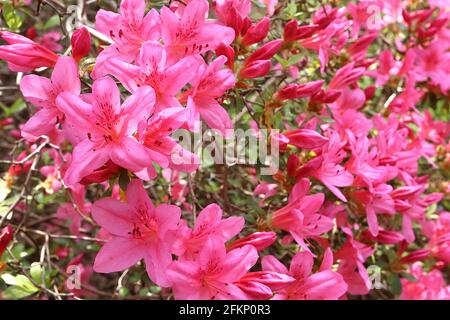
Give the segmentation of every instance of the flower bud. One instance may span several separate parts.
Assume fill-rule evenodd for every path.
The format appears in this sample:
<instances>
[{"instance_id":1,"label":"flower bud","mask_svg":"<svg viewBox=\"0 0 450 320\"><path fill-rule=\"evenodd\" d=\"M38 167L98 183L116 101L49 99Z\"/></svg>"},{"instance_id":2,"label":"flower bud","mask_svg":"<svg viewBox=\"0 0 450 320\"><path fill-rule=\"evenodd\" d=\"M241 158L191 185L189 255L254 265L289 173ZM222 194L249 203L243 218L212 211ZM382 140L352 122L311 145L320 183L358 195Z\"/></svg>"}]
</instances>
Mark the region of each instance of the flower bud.
<instances>
[{"instance_id":1,"label":"flower bud","mask_svg":"<svg viewBox=\"0 0 450 320\"><path fill-rule=\"evenodd\" d=\"M11 226L9 225L7 225L7 226L0 230L0 257L1 257L7 246L10 242L13 236L13 231Z\"/></svg>"},{"instance_id":2,"label":"flower bud","mask_svg":"<svg viewBox=\"0 0 450 320\"><path fill-rule=\"evenodd\" d=\"M258 60L252 62L246 66L240 71L239 76L240 78L244 79L248 79L265 76L270 70L271 66L271 62L268 60Z\"/></svg>"},{"instance_id":3,"label":"flower bud","mask_svg":"<svg viewBox=\"0 0 450 320\"><path fill-rule=\"evenodd\" d=\"M282 40L274 40L265 44L260 48L253 52L250 57L247 58L245 62L246 65L254 61L261 60L268 60L273 57L280 48L282 44Z\"/></svg>"},{"instance_id":4,"label":"flower bud","mask_svg":"<svg viewBox=\"0 0 450 320\"><path fill-rule=\"evenodd\" d=\"M284 135L289 139L289 144L293 145L299 148L310 149L315 149L320 147L327 143L328 139L317 132L313 130L307 129L297 129L285 133Z\"/></svg>"},{"instance_id":5,"label":"flower bud","mask_svg":"<svg viewBox=\"0 0 450 320\"><path fill-rule=\"evenodd\" d=\"M249 27L242 40L242 44L245 46L248 46L259 42L265 39L269 31L270 25L270 19L267 17L265 17L257 23Z\"/></svg>"},{"instance_id":6,"label":"flower bud","mask_svg":"<svg viewBox=\"0 0 450 320\"><path fill-rule=\"evenodd\" d=\"M276 239L276 233L272 232L256 232L252 234L243 238L237 239L236 241L232 242L229 248L229 250L236 249L234 248L239 248L245 245L252 245L259 251L264 249L268 247L274 243Z\"/></svg>"},{"instance_id":7,"label":"flower bud","mask_svg":"<svg viewBox=\"0 0 450 320\"><path fill-rule=\"evenodd\" d=\"M90 35L87 29L83 27L74 31L71 38L72 51L72 55L74 59L78 62L83 58L89 54L91 41L90 36Z\"/></svg>"}]
</instances>

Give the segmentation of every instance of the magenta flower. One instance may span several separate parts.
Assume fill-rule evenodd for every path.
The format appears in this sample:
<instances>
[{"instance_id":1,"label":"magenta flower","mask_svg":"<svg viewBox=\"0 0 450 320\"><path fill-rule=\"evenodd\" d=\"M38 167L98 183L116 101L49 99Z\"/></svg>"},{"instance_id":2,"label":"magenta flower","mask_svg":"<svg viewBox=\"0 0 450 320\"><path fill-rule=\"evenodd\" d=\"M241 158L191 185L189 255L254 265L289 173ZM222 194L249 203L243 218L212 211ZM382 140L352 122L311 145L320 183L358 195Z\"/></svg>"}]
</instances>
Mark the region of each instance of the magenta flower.
<instances>
[{"instance_id":1,"label":"magenta flower","mask_svg":"<svg viewBox=\"0 0 450 320\"><path fill-rule=\"evenodd\" d=\"M174 246L175 254L184 259L191 259L195 258L204 246L206 241L211 238L223 243L238 234L244 226L244 217L232 217L222 220L222 209L216 204L210 204L201 211L197 217L194 229L190 229L182 220L177 236L177 240Z\"/></svg>"},{"instance_id":2,"label":"magenta flower","mask_svg":"<svg viewBox=\"0 0 450 320\"><path fill-rule=\"evenodd\" d=\"M198 69L196 76L192 81L192 88L182 94L182 98L187 99L187 107L190 109L191 115L188 122L190 130L198 130L198 121L202 118L210 128L217 129L222 135L226 136L226 130L234 128L232 122L226 110L218 103L216 99L222 96L225 92L233 87L235 83L235 78L231 70L226 68L222 68L226 61L225 56L220 56L208 65L203 62Z\"/></svg>"},{"instance_id":3,"label":"magenta flower","mask_svg":"<svg viewBox=\"0 0 450 320\"><path fill-rule=\"evenodd\" d=\"M99 31L111 39L114 43L101 52L97 58L93 74L97 78L106 74L103 68L105 63L107 64L111 58L117 58L124 61L131 62L137 57L144 42L150 40L158 40L160 37L160 17L156 10L151 10L145 15L146 4L144 0L122 0L120 7L120 14L100 9L96 16L96 21L95 28Z\"/></svg>"},{"instance_id":4,"label":"magenta flower","mask_svg":"<svg viewBox=\"0 0 450 320\"><path fill-rule=\"evenodd\" d=\"M189 2L183 11L181 19L167 7L162 7L161 12L161 34L165 45L169 53L169 60L175 61L185 56L195 54L201 54L210 50L214 50L222 43L229 45L234 39L234 29L220 25L214 22L206 20L209 8L208 2L204 0L194 0Z\"/></svg>"},{"instance_id":5,"label":"magenta flower","mask_svg":"<svg viewBox=\"0 0 450 320\"><path fill-rule=\"evenodd\" d=\"M188 300L225 300L246 299L246 294L233 283L238 282L258 260L258 255L256 250L253 246L249 245L226 252L223 242L219 241L218 239L210 238L203 243L200 251L196 260L192 261L176 261L171 264L167 270L167 276L171 284L175 299Z\"/></svg>"},{"instance_id":6,"label":"magenta flower","mask_svg":"<svg viewBox=\"0 0 450 320\"><path fill-rule=\"evenodd\" d=\"M56 99L60 93L67 92L77 96L80 92L80 82L78 74L78 67L75 61L71 57L61 56L58 59L50 79L35 75L28 75L24 76L20 84L20 89L26 100L36 106L38 110L27 122L22 128L22 136L28 140L34 140L40 136L48 134L54 129L57 123L62 123L64 119L64 114L56 107Z\"/></svg>"},{"instance_id":7,"label":"magenta flower","mask_svg":"<svg viewBox=\"0 0 450 320\"><path fill-rule=\"evenodd\" d=\"M304 240L314 236L318 236L331 230L334 224L331 219L323 215L317 213L323 204L324 199L324 195L321 193L307 196L311 182L307 179L301 179L293 188L289 197L288 205L276 211L272 214L271 223L274 227L290 232L292 236L301 247L308 251L309 249Z\"/></svg>"},{"instance_id":8,"label":"magenta flower","mask_svg":"<svg viewBox=\"0 0 450 320\"><path fill-rule=\"evenodd\" d=\"M150 86L155 90L156 98L155 108L157 112L168 107L181 107L181 105L175 97L181 90L195 75L199 62L203 59L196 57L186 57L181 59L172 65L168 64L167 59L167 53L163 46L157 42L146 42L142 47L134 65L117 59L112 59L104 64L103 70L117 78L129 92L135 92L140 86Z\"/></svg>"},{"instance_id":9,"label":"magenta flower","mask_svg":"<svg viewBox=\"0 0 450 320\"><path fill-rule=\"evenodd\" d=\"M162 287L168 287L169 283L165 273L167 268L172 261L171 248L173 241L173 234L177 229L181 214L181 210L177 206L164 204L154 207L145 190L140 180L133 180L129 185L126 191L127 204L111 198L102 199L94 203L92 209L92 215L96 222L110 233L113 237L100 250L95 260L94 271L102 273L121 271L134 265L140 260L144 259L148 275L153 282Z\"/></svg>"},{"instance_id":10,"label":"magenta flower","mask_svg":"<svg viewBox=\"0 0 450 320\"><path fill-rule=\"evenodd\" d=\"M321 269L317 273L312 273L314 261L312 254L308 252L298 252L292 259L289 271L280 261L271 255L265 256L262 260L262 266L264 271L271 271L291 276L296 279L296 281L278 291L273 298L276 300L338 300L347 290L347 285L340 274L332 271L328 265L329 261L324 259Z\"/></svg>"},{"instance_id":11,"label":"magenta flower","mask_svg":"<svg viewBox=\"0 0 450 320\"><path fill-rule=\"evenodd\" d=\"M113 80L107 76L95 81L92 88L92 95L89 103L84 102L80 97L68 92L61 94L57 99L57 105L64 113L71 125L70 130L77 130L85 138L74 147L72 161L64 176L64 182L68 185L72 185L92 173L103 165L109 160L118 165L131 171L136 172L150 166L152 159L152 153L133 137L139 122L146 119L152 113L155 97L153 89L146 86L140 88L121 105L119 89Z\"/></svg>"}]
</instances>

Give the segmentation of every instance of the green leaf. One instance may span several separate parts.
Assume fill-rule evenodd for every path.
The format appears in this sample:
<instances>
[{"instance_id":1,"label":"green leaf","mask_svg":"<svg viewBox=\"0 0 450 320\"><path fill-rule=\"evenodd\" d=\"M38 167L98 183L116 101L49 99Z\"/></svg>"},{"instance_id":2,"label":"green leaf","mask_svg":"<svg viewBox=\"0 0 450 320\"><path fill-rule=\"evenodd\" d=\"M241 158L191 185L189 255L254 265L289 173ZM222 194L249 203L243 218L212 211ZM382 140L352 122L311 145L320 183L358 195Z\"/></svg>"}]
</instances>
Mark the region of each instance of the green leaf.
<instances>
[{"instance_id":1,"label":"green leaf","mask_svg":"<svg viewBox=\"0 0 450 320\"><path fill-rule=\"evenodd\" d=\"M5 290L2 294L4 298L9 299L21 299L25 297L29 296L37 292L38 292L38 288L36 288L33 284L25 275L20 275L14 276L10 274L3 274L1 277L4 282L11 286Z\"/></svg>"},{"instance_id":2,"label":"green leaf","mask_svg":"<svg viewBox=\"0 0 450 320\"><path fill-rule=\"evenodd\" d=\"M276 54L274 57L282 66L284 68L288 66L288 61Z\"/></svg>"},{"instance_id":3,"label":"green leaf","mask_svg":"<svg viewBox=\"0 0 450 320\"><path fill-rule=\"evenodd\" d=\"M43 284L42 281L43 268L39 262L34 262L31 264L30 273L31 276L35 282L41 285Z\"/></svg>"},{"instance_id":4,"label":"green leaf","mask_svg":"<svg viewBox=\"0 0 450 320\"><path fill-rule=\"evenodd\" d=\"M401 272L400 275L402 278L408 279L406 280L413 282L417 282L417 279L413 276L410 274L403 272Z\"/></svg>"},{"instance_id":5,"label":"green leaf","mask_svg":"<svg viewBox=\"0 0 450 320\"><path fill-rule=\"evenodd\" d=\"M288 62L288 66L294 65L300 61L300 59L305 55L300 54L297 54L290 56L287 62Z\"/></svg>"},{"instance_id":6,"label":"green leaf","mask_svg":"<svg viewBox=\"0 0 450 320\"><path fill-rule=\"evenodd\" d=\"M400 295L402 290L402 287L399 275L394 273L391 273L388 277L388 283L392 293L396 296Z\"/></svg>"},{"instance_id":7,"label":"green leaf","mask_svg":"<svg viewBox=\"0 0 450 320\"><path fill-rule=\"evenodd\" d=\"M4 299L11 300L18 300L24 298L25 298L31 295L36 292L30 292L20 287L16 286L11 286L2 292L2 296Z\"/></svg>"},{"instance_id":8,"label":"green leaf","mask_svg":"<svg viewBox=\"0 0 450 320\"><path fill-rule=\"evenodd\" d=\"M10 3L6 2L7 3L3 3L3 10L2 8L3 13L3 17L8 27L13 31L18 32L23 22L24 18L21 14L17 13L14 8Z\"/></svg>"},{"instance_id":9,"label":"green leaf","mask_svg":"<svg viewBox=\"0 0 450 320\"><path fill-rule=\"evenodd\" d=\"M0 106L3 110L4 112L4 116L7 117L11 116L16 113L17 113L26 108L26 105L23 99L22 98L18 98L10 107L6 107L4 104L0 104Z\"/></svg>"},{"instance_id":10,"label":"green leaf","mask_svg":"<svg viewBox=\"0 0 450 320\"><path fill-rule=\"evenodd\" d=\"M48 19L45 23L43 27L44 30L46 30L60 25L60 19L58 15L54 15Z\"/></svg>"}]
</instances>

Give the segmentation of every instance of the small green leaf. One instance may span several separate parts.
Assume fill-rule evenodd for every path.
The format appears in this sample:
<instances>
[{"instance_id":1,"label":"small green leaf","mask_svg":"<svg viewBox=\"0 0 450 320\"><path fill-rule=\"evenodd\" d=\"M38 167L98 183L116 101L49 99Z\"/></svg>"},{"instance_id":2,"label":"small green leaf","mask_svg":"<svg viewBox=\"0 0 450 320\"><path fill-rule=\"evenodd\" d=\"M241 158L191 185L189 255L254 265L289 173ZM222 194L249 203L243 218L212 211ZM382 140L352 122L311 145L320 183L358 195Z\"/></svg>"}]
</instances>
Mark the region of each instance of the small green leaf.
<instances>
[{"instance_id":1,"label":"small green leaf","mask_svg":"<svg viewBox=\"0 0 450 320\"><path fill-rule=\"evenodd\" d=\"M11 30L12 31L19 31L24 19L22 15L16 12L14 8L10 3L6 2L7 3L3 3L3 10L2 8L3 13L3 17L7 25Z\"/></svg>"},{"instance_id":2,"label":"small green leaf","mask_svg":"<svg viewBox=\"0 0 450 320\"><path fill-rule=\"evenodd\" d=\"M290 56L288 60L288 66L294 65L300 61L300 59L305 55L300 54L296 54L291 56Z\"/></svg>"},{"instance_id":3,"label":"small green leaf","mask_svg":"<svg viewBox=\"0 0 450 320\"><path fill-rule=\"evenodd\" d=\"M274 57L282 66L284 68L288 66L288 61L278 55L275 55Z\"/></svg>"},{"instance_id":4,"label":"small green leaf","mask_svg":"<svg viewBox=\"0 0 450 320\"><path fill-rule=\"evenodd\" d=\"M417 279L413 276L410 274L403 272L401 272L400 275L402 278L408 279L406 280L413 282L417 282Z\"/></svg>"},{"instance_id":5,"label":"small green leaf","mask_svg":"<svg viewBox=\"0 0 450 320\"><path fill-rule=\"evenodd\" d=\"M388 276L388 281L390 289L391 287L391 292L396 296L400 295L402 290L402 287L399 275L394 273L392 273Z\"/></svg>"}]
</instances>

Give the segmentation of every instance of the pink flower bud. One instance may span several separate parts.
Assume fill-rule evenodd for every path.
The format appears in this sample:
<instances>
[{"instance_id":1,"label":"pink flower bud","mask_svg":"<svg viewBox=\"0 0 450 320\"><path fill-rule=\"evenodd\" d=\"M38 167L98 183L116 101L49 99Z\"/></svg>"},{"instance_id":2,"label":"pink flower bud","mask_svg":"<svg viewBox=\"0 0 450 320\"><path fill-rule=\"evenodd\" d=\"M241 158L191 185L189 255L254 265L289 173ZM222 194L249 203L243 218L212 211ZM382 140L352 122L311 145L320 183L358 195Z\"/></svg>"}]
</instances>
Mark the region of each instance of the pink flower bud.
<instances>
[{"instance_id":1,"label":"pink flower bud","mask_svg":"<svg viewBox=\"0 0 450 320\"><path fill-rule=\"evenodd\" d=\"M242 40L242 44L245 46L248 46L259 42L265 39L269 31L270 25L270 19L267 17L265 17L257 23L252 25L253 26L249 27Z\"/></svg>"},{"instance_id":2,"label":"pink flower bud","mask_svg":"<svg viewBox=\"0 0 450 320\"><path fill-rule=\"evenodd\" d=\"M296 171L300 165L300 161L296 154L290 154L287 161L287 175L291 177L295 176L296 172Z\"/></svg>"},{"instance_id":3,"label":"pink flower bud","mask_svg":"<svg viewBox=\"0 0 450 320\"><path fill-rule=\"evenodd\" d=\"M293 145L299 148L310 149L315 149L320 147L327 143L328 139L317 132L313 130L307 129L297 129L295 130L289 131L284 134L289 140L289 144Z\"/></svg>"},{"instance_id":4,"label":"pink flower bud","mask_svg":"<svg viewBox=\"0 0 450 320\"><path fill-rule=\"evenodd\" d=\"M90 35L87 29L85 27L75 30L71 38L72 51L72 55L74 59L78 62L83 58L89 54L91 42Z\"/></svg>"},{"instance_id":5,"label":"pink flower bud","mask_svg":"<svg viewBox=\"0 0 450 320\"><path fill-rule=\"evenodd\" d=\"M29 39L20 35L6 31L1 31L0 36L9 44L7 45L0 46L0 58L8 62L9 69L16 72L29 72L37 68L44 67L53 67L58 59L58 55Z\"/></svg>"},{"instance_id":6,"label":"pink flower bud","mask_svg":"<svg viewBox=\"0 0 450 320\"><path fill-rule=\"evenodd\" d=\"M291 42L312 36L319 28L319 26L317 25L313 25L299 26L297 20L290 20L285 26L284 31L284 35L283 37L285 42Z\"/></svg>"},{"instance_id":7,"label":"pink flower bud","mask_svg":"<svg viewBox=\"0 0 450 320\"><path fill-rule=\"evenodd\" d=\"M276 95L276 99L281 101L289 99L296 99L311 96L318 92L322 86L324 82L323 80L313 81L308 83L302 84L290 84L279 90Z\"/></svg>"},{"instance_id":8,"label":"pink flower bud","mask_svg":"<svg viewBox=\"0 0 450 320\"><path fill-rule=\"evenodd\" d=\"M249 65L248 64L254 61L261 60L268 60L273 57L280 48L282 44L282 40L274 40L265 44L260 48L253 52L251 56L246 59L245 64Z\"/></svg>"},{"instance_id":9,"label":"pink flower bud","mask_svg":"<svg viewBox=\"0 0 450 320\"><path fill-rule=\"evenodd\" d=\"M250 299L255 300L266 300L272 298L273 294L272 290L267 286L258 282L246 281L240 281L234 284L248 295Z\"/></svg>"},{"instance_id":10,"label":"pink flower bud","mask_svg":"<svg viewBox=\"0 0 450 320\"><path fill-rule=\"evenodd\" d=\"M274 243L276 239L276 233L272 232L256 232L252 234L243 238L238 239L232 243L231 244L229 248L229 250L242 247L245 245L252 245L259 251L264 249L268 247Z\"/></svg>"},{"instance_id":11,"label":"pink flower bud","mask_svg":"<svg viewBox=\"0 0 450 320\"><path fill-rule=\"evenodd\" d=\"M330 83L329 86L330 89L341 89L344 87L354 83L356 81L364 74L365 68L361 67L355 68L353 63L349 63L343 67L338 70L333 78Z\"/></svg>"},{"instance_id":12,"label":"pink flower bud","mask_svg":"<svg viewBox=\"0 0 450 320\"><path fill-rule=\"evenodd\" d=\"M11 226L9 225L7 225L7 226L0 230L0 258L7 246L10 242L13 236L13 231Z\"/></svg>"},{"instance_id":13,"label":"pink flower bud","mask_svg":"<svg viewBox=\"0 0 450 320\"><path fill-rule=\"evenodd\" d=\"M431 250L427 249L420 249L412 252L408 255L400 259L400 263L403 264L410 264L415 262L424 260L431 255Z\"/></svg>"},{"instance_id":14,"label":"pink flower bud","mask_svg":"<svg viewBox=\"0 0 450 320\"><path fill-rule=\"evenodd\" d=\"M254 61L246 66L240 71L239 76L242 79L248 79L265 76L270 70L271 66L271 62L268 60L256 60L258 61Z\"/></svg>"},{"instance_id":15,"label":"pink flower bud","mask_svg":"<svg viewBox=\"0 0 450 320\"><path fill-rule=\"evenodd\" d=\"M340 96L342 92L343 91L330 89L325 91L326 90L321 89L315 94L311 97L310 103L315 104L327 104L335 102Z\"/></svg>"},{"instance_id":16,"label":"pink flower bud","mask_svg":"<svg viewBox=\"0 0 450 320\"><path fill-rule=\"evenodd\" d=\"M227 59L226 65L231 69L233 69L234 64L235 54L234 49L230 46L228 46L223 43L221 43L217 48L215 51L216 55L217 56L224 55Z\"/></svg>"},{"instance_id":17,"label":"pink flower bud","mask_svg":"<svg viewBox=\"0 0 450 320\"><path fill-rule=\"evenodd\" d=\"M393 231L385 230L379 230L379 232L376 238L376 239L379 243L386 244L395 244L400 242L404 240L404 236L401 233Z\"/></svg>"},{"instance_id":18,"label":"pink flower bud","mask_svg":"<svg viewBox=\"0 0 450 320\"><path fill-rule=\"evenodd\" d=\"M244 282L248 281L261 283L267 286L273 290L279 290L287 286L296 280L296 279L288 275L275 272L271 271L259 271L257 272L250 272L245 275L241 278L239 282Z\"/></svg>"}]
</instances>

